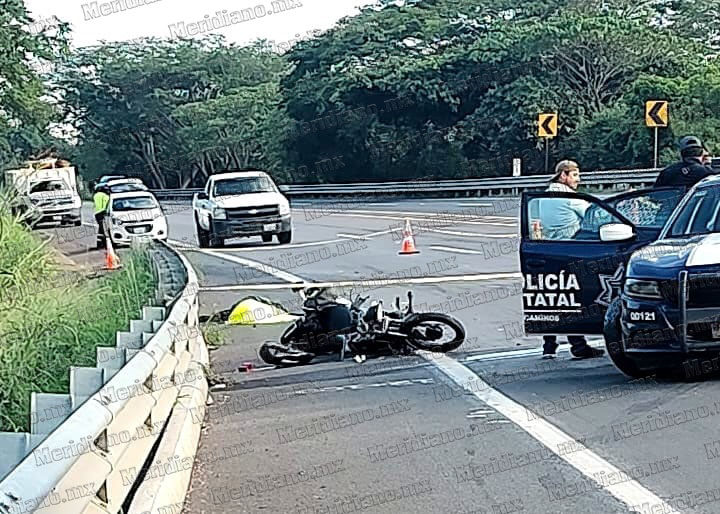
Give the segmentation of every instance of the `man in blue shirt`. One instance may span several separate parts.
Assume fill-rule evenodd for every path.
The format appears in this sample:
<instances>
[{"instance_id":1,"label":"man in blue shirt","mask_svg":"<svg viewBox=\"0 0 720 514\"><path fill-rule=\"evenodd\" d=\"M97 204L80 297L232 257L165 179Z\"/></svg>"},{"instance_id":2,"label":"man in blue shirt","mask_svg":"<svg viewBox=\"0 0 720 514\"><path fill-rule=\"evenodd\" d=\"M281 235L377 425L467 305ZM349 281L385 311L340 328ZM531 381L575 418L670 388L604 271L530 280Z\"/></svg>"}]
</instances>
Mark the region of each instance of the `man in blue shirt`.
<instances>
[{"instance_id":1,"label":"man in blue shirt","mask_svg":"<svg viewBox=\"0 0 720 514\"><path fill-rule=\"evenodd\" d=\"M579 229L586 210L590 205L587 201L577 198L547 198L541 200L539 209L542 222L542 239L572 239ZM579 166L575 161L563 160L556 165L555 172L547 191L554 192L575 193L580 182L580 171ZM568 335L572 356L580 359L599 357L604 354L604 350L591 348L584 337L580 335ZM554 358L558 346L557 336L551 335L544 336L543 359Z\"/></svg>"}]
</instances>

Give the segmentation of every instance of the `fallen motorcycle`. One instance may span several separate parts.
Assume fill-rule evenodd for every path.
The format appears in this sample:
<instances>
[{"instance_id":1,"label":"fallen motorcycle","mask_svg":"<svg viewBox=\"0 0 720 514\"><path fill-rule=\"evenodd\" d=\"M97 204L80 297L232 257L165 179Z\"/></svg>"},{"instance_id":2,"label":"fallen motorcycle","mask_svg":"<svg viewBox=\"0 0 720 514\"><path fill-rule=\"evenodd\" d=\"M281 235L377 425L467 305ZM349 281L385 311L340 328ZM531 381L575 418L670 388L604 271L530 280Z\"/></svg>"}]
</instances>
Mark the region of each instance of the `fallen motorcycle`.
<instances>
[{"instance_id":1,"label":"fallen motorcycle","mask_svg":"<svg viewBox=\"0 0 720 514\"><path fill-rule=\"evenodd\" d=\"M400 306L400 297L396 297L394 310L385 310L382 300L374 301L366 310L362 307L369 298L358 296L352 301L329 294L327 288L311 288L306 291L298 290L303 299L303 312L294 314L300 317L285 329L278 342L270 341L264 343L259 350L259 357L268 364L279 365L307 364L318 355L339 353L342 360L348 351L360 357L368 354L407 354L417 349L433 352L449 352L461 346L465 338L465 329L460 321L444 313L430 312L413 312L412 292L408 292L408 301L404 308ZM450 340L444 340L446 335L450 335Z\"/></svg>"}]
</instances>

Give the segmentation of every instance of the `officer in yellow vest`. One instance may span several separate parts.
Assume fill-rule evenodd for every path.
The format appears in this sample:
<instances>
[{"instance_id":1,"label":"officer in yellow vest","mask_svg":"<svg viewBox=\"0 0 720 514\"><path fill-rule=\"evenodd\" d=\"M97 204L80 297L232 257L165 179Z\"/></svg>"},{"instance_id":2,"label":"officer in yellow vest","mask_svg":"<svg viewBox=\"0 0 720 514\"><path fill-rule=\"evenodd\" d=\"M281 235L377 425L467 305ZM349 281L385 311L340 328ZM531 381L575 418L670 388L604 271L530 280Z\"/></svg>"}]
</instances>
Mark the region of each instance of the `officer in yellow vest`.
<instances>
[{"instance_id":1,"label":"officer in yellow vest","mask_svg":"<svg viewBox=\"0 0 720 514\"><path fill-rule=\"evenodd\" d=\"M101 186L97 188L93 198L95 218L98 225L98 244L104 243L105 233L105 219L110 199L108 187Z\"/></svg>"}]
</instances>

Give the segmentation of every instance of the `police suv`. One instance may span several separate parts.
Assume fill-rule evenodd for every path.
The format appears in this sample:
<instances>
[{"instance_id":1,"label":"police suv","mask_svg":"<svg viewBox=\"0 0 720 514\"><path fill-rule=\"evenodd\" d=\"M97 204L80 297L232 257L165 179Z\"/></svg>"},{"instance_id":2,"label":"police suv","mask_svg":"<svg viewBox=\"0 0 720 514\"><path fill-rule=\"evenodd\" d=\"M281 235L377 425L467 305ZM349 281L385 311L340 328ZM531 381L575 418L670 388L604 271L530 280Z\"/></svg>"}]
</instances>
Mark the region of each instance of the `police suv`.
<instances>
[{"instance_id":1,"label":"police suv","mask_svg":"<svg viewBox=\"0 0 720 514\"><path fill-rule=\"evenodd\" d=\"M526 334L603 334L609 355L618 369L633 377L645 376L659 370L677 370L682 366L696 374L712 369L709 358L720 354L720 176L711 176L701 181L685 194L684 189L666 187L620 194L603 200L584 194L540 192L522 194L520 259L523 278L523 315ZM542 216L544 204L581 197L589 204L578 230L558 238L549 239L543 235Z\"/></svg>"}]
</instances>

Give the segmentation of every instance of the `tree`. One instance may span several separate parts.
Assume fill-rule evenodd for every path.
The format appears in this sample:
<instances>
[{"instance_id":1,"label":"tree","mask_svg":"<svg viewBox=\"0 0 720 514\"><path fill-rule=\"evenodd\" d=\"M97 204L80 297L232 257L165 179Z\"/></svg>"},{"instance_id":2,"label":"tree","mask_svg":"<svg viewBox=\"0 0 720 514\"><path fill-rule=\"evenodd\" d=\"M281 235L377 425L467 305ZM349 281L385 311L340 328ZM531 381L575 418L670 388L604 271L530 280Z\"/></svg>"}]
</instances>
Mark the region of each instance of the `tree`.
<instances>
[{"instance_id":1,"label":"tree","mask_svg":"<svg viewBox=\"0 0 720 514\"><path fill-rule=\"evenodd\" d=\"M240 47L226 44L222 37L213 36L198 40L167 41L150 38L136 42L106 44L79 50L62 70L61 84L66 102L65 119L80 131L79 158L96 153L94 147L100 147L109 159L108 166L101 170L93 170L94 176L111 172L142 176L154 187L185 187L195 180L203 179L209 169L205 163L209 153L218 143L209 139L208 127L197 127L199 138L208 147L199 148L186 129L181 137L182 126L194 117L200 120L214 109L226 116L225 124L238 123L237 114L231 111L225 97L235 95L244 88L246 93L262 91L251 87L276 81L285 68L282 59L264 50L259 45ZM184 117L181 122L173 116L177 112ZM81 148L93 148L89 153ZM90 162L79 162L82 167Z\"/></svg>"},{"instance_id":2,"label":"tree","mask_svg":"<svg viewBox=\"0 0 720 514\"><path fill-rule=\"evenodd\" d=\"M22 0L6 0L0 12L0 162L4 168L19 161L27 159L31 154L44 148L51 139L47 130L58 118L56 108L48 96L48 92L39 74L43 66L58 61L67 51L68 25L55 20L50 24L44 24L33 19L29 15Z\"/></svg>"}]
</instances>

